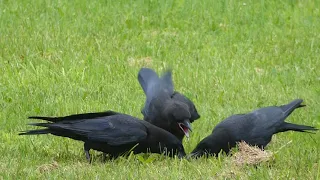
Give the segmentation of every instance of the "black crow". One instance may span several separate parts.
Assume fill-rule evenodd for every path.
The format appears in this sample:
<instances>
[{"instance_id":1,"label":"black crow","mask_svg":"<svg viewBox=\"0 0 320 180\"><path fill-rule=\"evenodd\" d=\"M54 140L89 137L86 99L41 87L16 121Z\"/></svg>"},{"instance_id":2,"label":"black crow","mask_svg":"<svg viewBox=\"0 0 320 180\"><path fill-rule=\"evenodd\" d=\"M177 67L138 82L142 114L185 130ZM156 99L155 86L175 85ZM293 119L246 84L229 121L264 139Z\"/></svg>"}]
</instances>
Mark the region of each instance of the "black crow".
<instances>
[{"instance_id":1,"label":"black crow","mask_svg":"<svg viewBox=\"0 0 320 180\"><path fill-rule=\"evenodd\" d=\"M176 153L180 158L186 155L182 144L175 136L170 133L147 122L128 115L110 111L105 112L78 114L62 117L47 117L33 116L28 118L35 119L43 119L41 120L51 121L47 123L33 123L29 125L45 127L47 129L29 130L21 133L18 135L24 135L51 134L58 136L66 137L84 142L84 149L87 160L91 161L89 150L92 149L103 152L110 155L111 158L115 158L132 150L134 154L141 153L166 153L167 155L173 157Z\"/></svg>"},{"instance_id":2,"label":"black crow","mask_svg":"<svg viewBox=\"0 0 320 180\"><path fill-rule=\"evenodd\" d=\"M181 93L174 91L174 88L172 80L172 75L171 70L166 71L160 78L156 72L149 68L142 68L138 74L138 79L141 86L146 96L146 100L145 105L142 111L145 120L157 126L170 132L175 135L181 142L185 134L189 138L189 133L192 129L190 123L200 118L200 116L197 111L193 102Z\"/></svg>"},{"instance_id":3,"label":"black crow","mask_svg":"<svg viewBox=\"0 0 320 180\"><path fill-rule=\"evenodd\" d=\"M221 150L226 153L229 153L230 149L235 146L237 142L244 141L250 145L260 147L262 150L270 142L273 135L280 132L291 131L305 132L307 130L314 131L319 130L311 126L299 125L285 122L285 119L297 108L306 106L300 104L304 101L300 99L296 99L288 104L280 106L272 106L259 109L247 114L239 114L231 116L221 122L213 129L212 134L203 139L195 148L190 155L190 157L198 157L204 155L213 155L217 156Z\"/></svg>"}]
</instances>

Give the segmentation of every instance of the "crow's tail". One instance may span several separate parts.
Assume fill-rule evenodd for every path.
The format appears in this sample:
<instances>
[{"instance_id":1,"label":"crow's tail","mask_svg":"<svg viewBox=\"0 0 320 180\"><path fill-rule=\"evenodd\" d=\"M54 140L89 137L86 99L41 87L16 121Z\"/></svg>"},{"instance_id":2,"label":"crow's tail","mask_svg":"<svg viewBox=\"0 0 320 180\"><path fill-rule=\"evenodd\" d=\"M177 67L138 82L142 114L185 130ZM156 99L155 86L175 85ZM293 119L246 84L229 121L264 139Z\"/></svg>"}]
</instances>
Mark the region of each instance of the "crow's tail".
<instances>
[{"instance_id":1,"label":"crow's tail","mask_svg":"<svg viewBox=\"0 0 320 180\"><path fill-rule=\"evenodd\" d=\"M317 131L318 129L314 127L310 126L301 125L295 124L284 122L279 132L292 131L304 132L308 132L311 133L308 131Z\"/></svg>"},{"instance_id":2,"label":"crow's tail","mask_svg":"<svg viewBox=\"0 0 320 180\"><path fill-rule=\"evenodd\" d=\"M76 114L67 116L57 117L53 117L35 116L31 116L27 118L32 119L39 119L48 121L53 122L70 121L80 120L85 119L91 119L103 117L107 116L111 116L120 114L120 113L110 110L108 111L100 112L88 113Z\"/></svg>"},{"instance_id":3,"label":"crow's tail","mask_svg":"<svg viewBox=\"0 0 320 180\"><path fill-rule=\"evenodd\" d=\"M280 108L284 111L285 115L285 117L287 117L297 108L303 107L306 105L302 105L300 104L304 101L301 99L297 99L293 101L288 104L280 106Z\"/></svg>"},{"instance_id":4,"label":"crow's tail","mask_svg":"<svg viewBox=\"0 0 320 180\"><path fill-rule=\"evenodd\" d=\"M19 135L34 135L43 134L47 134L51 133L50 129L46 128L48 129L31 130L29 130L19 133ZM31 124L27 124L30 125L44 127L49 127L51 123L29 123Z\"/></svg>"},{"instance_id":5,"label":"crow's tail","mask_svg":"<svg viewBox=\"0 0 320 180\"><path fill-rule=\"evenodd\" d=\"M31 116L27 118L30 119L37 119L44 120L52 122L60 121L58 120L62 118L56 117L50 117L36 116Z\"/></svg>"},{"instance_id":6,"label":"crow's tail","mask_svg":"<svg viewBox=\"0 0 320 180\"><path fill-rule=\"evenodd\" d=\"M45 134L49 134L50 132L50 130L48 129L41 129L39 130L33 130L25 131L18 134L21 135L34 135Z\"/></svg>"}]
</instances>

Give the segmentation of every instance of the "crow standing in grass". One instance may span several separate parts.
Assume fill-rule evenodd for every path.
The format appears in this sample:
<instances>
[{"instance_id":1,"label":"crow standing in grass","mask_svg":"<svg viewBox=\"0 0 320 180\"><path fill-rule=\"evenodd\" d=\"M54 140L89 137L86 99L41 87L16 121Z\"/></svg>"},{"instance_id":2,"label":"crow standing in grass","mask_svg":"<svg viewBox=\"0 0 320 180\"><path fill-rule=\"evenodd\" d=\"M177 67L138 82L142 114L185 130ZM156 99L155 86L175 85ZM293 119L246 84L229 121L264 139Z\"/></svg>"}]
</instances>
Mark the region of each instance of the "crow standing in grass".
<instances>
[{"instance_id":1,"label":"crow standing in grass","mask_svg":"<svg viewBox=\"0 0 320 180\"><path fill-rule=\"evenodd\" d=\"M20 133L19 135L26 135L51 134L58 136L66 137L84 142L84 150L88 161L91 161L89 150L92 149L104 152L104 155L109 154L111 158L115 158L131 150L136 154L139 153L145 153L149 152L154 153L165 153L169 156L173 157L176 153L180 157L185 156L184 148L180 141L174 136L168 132L151 124L128 115L110 111L104 112L79 114L62 117L44 117L34 116L28 118L35 119L40 119L50 121L50 123L35 123L29 124L35 126L46 127L46 129L35 130L31 130Z\"/></svg>"},{"instance_id":2,"label":"crow standing in grass","mask_svg":"<svg viewBox=\"0 0 320 180\"><path fill-rule=\"evenodd\" d=\"M153 69L146 68L142 68L138 74L138 80L146 96L146 100L145 105L142 111L145 120L157 126L170 132L177 137L181 142L185 134L189 138L189 133L192 129L190 124L195 120L201 118L197 111L193 102L182 94L174 91L172 79L172 75L171 70L166 71L160 78Z\"/></svg>"},{"instance_id":3,"label":"crow standing in grass","mask_svg":"<svg viewBox=\"0 0 320 180\"><path fill-rule=\"evenodd\" d=\"M221 122L213 129L212 134L202 140L195 148L190 155L192 157L198 157L204 155L217 155L221 150L228 153L232 147L236 146L236 142L244 141L250 145L257 146L263 149L271 141L272 135L280 132L291 131L305 132L307 130L312 131L316 131L317 129L313 127L309 126L299 125L285 122L285 119L297 108L306 106L300 104L304 101L300 99L296 99L288 104L280 106L272 106L259 109L247 114L239 114L231 116Z\"/></svg>"}]
</instances>

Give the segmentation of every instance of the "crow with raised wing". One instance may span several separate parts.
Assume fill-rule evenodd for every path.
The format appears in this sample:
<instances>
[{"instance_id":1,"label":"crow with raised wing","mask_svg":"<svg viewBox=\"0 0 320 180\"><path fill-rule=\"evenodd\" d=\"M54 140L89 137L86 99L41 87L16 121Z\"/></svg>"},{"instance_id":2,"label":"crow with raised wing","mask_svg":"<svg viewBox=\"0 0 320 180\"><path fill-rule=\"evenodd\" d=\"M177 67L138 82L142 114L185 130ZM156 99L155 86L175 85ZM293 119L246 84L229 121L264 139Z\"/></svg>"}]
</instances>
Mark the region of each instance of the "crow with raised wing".
<instances>
[{"instance_id":1,"label":"crow with raised wing","mask_svg":"<svg viewBox=\"0 0 320 180\"><path fill-rule=\"evenodd\" d=\"M88 161L91 161L89 150L92 149L103 152L105 154L109 154L111 158L117 158L118 156L125 155L128 151L133 151L134 154L141 153L164 153L172 158L175 154L181 157L185 156L184 148L182 144L175 136L170 133L147 122L128 115L110 111L105 112L78 114L62 117L47 117L33 116L28 118L35 119L41 119L51 122L43 123L33 123L29 125L44 127L46 129L30 130L21 133L18 135L27 135L50 134L58 136L66 137L84 142L84 150Z\"/></svg>"},{"instance_id":2,"label":"crow with raised wing","mask_svg":"<svg viewBox=\"0 0 320 180\"><path fill-rule=\"evenodd\" d=\"M142 113L144 116L144 120L145 120L157 126L170 132L177 137L181 142L185 134L189 138L189 131L191 131L191 123L195 120L201 118L197 111L193 102L181 93L174 91L174 88L172 80L172 74L171 70L166 71L160 78L155 71L149 68L141 68L138 74L138 80L146 96L146 100Z\"/></svg>"},{"instance_id":3,"label":"crow with raised wing","mask_svg":"<svg viewBox=\"0 0 320 180\"><path fill-rule=\"evenodd\" d=\"M192 157L199 157L203 155L213 155L217 156L220 151L227 153L229 153L230 149L235 146L237 142L244 141L250 145L259 147L263 150L271 140L273 135L280 132L291 131L306 132L319 130L314 127L296 124L285 122L285 120L295 109L306 106L300 104L304 101L300 99L296 99L288 104L280 106L272 106L259 109L256 110L247 114L239 114L231 116L227 118L221 122L213 129L212 134L203 139L195 148L190 155Z\"/></svg>"}]
</instances>

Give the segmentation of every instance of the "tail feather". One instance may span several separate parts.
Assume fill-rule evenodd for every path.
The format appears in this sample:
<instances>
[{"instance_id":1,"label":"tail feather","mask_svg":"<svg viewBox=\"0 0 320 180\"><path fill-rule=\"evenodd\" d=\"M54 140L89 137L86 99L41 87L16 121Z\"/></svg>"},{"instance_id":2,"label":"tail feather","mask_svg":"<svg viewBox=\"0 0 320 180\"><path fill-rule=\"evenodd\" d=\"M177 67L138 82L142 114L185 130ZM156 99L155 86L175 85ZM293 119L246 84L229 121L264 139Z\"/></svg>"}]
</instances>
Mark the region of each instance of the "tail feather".
<instances>
[{"instance_id":1,"label":"tail feather","mask_svg":"<svg viewBox=\"0 0 320 180\"><path fill-rule=\"evenodd\" d=\"M29 123L28 125L36 126L43 127L50 127L48 126L55 124L53 123Z\"/></svg>"},{"instance_id":2,"label":"tail feather","mask_svg":"<svg viewBox=\"0 0 320 180\"><path fill-rule=\"evenodd\" d=\"M301 99L297 99L293 101L288 104L281 106L280 107L284 112L286 117L287 117L297 108L303 107L307 105L302 105L300 104L304 101Z\"/></svg>"},{"instance_id":3,"label":"tail feather","mask_svg":"<svg viewBox=\"0 0 320 180\"><path fill-rule=\"evenodd\" d=\"M279 132L291 131L304 132L313 131L317 131L318 129L314 127L310 126L302 125L294 124L285 122L281 128Z\"/></svg>"},{"instance_id":4,"label":"tail feather","mask_svg":"<svg viewBox=\"0 0 320 180\"><path fill-rule=\"evenodd\" d=\"M67 116L59 117L53 117L35 116L31 116L27 118L32 119L39 119L48 121L53 122L67 121L74 120L88 119L92 119L106 116L110 116L120 114L116 112L110 110L110 111L101 112L91 113L76 114Z\"/></svg>"},{"instance_id":5,"label":"tail feather","mask_svg":"<svg viewBox=\"0 0 320 180\"><path fill-rule=\"evenodd\" d=\"M34 135L45 134L49 134L50 132L50 130L48 129L41 129L39 130L33 130L25 131L18 134L21 135Z\"/></svg>"},{"instance_id":6,"label":"tail feather","mask_svg":"<svg viewBox=\"0 0 320 180\"><path fill-rule=\"evenodd\" d=\"M43 134L47 134L51 132L49 129L40 129L36 130L30 130L24 131L18 134L21 135L32 135ZM54 123L52 123L31 123L27 124L30 125L42 127L48 127L51 126L49 125Z\"/></svg>"},{"instance_id":7,"label":"tail feather","mask_svg":"<svg viewBox=\"0 0 320 180\"><path fill-rule=\"evenodd\" d=\"M36 116L31 116L27 118L30 119L37 119L44 120L52 122L56 122L58 118L59 120L59 117L50 117Z\"/></svg>"}]
</instances>

